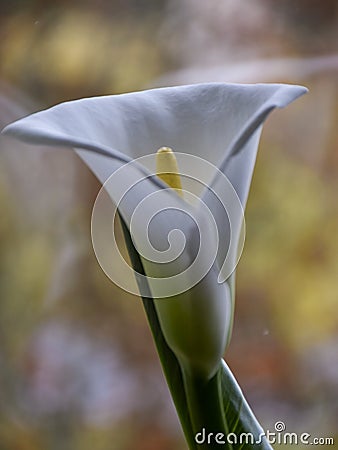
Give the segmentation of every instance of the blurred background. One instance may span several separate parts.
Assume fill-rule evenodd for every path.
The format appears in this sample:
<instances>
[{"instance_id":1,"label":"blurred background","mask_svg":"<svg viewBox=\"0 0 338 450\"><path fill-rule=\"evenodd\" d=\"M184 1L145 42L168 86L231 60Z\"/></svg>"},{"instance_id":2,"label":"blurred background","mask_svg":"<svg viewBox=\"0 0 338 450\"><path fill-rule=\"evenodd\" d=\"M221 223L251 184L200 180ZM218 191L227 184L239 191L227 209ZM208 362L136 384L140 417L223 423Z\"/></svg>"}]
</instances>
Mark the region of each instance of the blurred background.
<instances>
[{"instance_id":1,"label":"blurred background","mask_svg":"<svg viewBox=\"0 0 338 450\"><path fill-rule=\"evenodd\" d=\"M275 111L264 129L246 216L247 232L245 249L238 268L235 324L232 341L225 357L264 428L273 431L275 421L284 421L288 431L335 438L336 444L321 448L338 448L338 203L338 4L336 0L241 0L149 0L62 0L0 0L0 128L29 113L62 101L88 96L119 93L151 87L205 81L258 82L287 82L306 85L311 92L284 111ZM1 136L0 167L0 450L165 450L186 448L158 361L140 300L121 291L104 276L93 254L90 236L90 211L100 186L82 162L66 148L56 152L28 146Z\"/></svg>"}]
</instances>

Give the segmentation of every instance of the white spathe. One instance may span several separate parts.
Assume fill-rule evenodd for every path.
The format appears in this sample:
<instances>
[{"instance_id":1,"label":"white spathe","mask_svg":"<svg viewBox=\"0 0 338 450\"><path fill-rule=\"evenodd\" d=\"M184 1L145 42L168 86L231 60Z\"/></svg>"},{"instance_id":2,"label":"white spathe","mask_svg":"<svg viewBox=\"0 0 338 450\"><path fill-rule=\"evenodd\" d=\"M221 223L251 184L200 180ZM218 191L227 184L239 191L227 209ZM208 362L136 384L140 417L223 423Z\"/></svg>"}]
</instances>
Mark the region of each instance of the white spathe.
<instances>
[{"instance_id":1,"label":"white spathe","mask_svg":"<svg viewBox=\"0 0 338 450\"><path fill-rule=\"evenodd\" d=\"M119 206L120 213L129 227L134 209L151 194L162 211L156 218L156 226L149 229L151 240L155 248L165 250L170 232L174 229L181 231L186 239L184 250L172 264L157 264L143 259L144 266L154 298L163 297L151 277L171 277L174 266L177 273L184 270L193 261L198 243L198 229L192 225L191 217L207 235L210 230L210 249L214 246L215 233L211 229L211 222L201 208L189 205L156 176L146 167L138 163L130 163L135 159L155 152L163 146L171 147L175 151L197 156L212 163L230 180L244 208L246 203L254 167L262 123L275 107L283 107L307 91L303 86L272 84L241 85L235 84L211 83L205 84L156 89L134 93L85 99L63 103L47 110L32 115L7 126L3 132L34 144L65 145L73 147L103 184L115 172L122 169L123 176L108 190L111 197L116 203L122 190L131 188ZM219 235L219 246L214 264L203 279L186 291L172 297L154 300L163 333L170 347L187 370L197 370L207 377L214 376L230 336L234 308L233 299L233 276L224 283L220 272L229 244L229 234L222 232L226 218L210 188L222 189L220 176L216 171L208 176L207 186L200 192L200 196L212 213ZM135 222L132 235L136 248L141 251L144 246L144 223L140 219L140 226ZM203 175L196 163L196 180ZM180 214L176 210L184 210L189 214ZM235 230L236 240L240 230ZM200 245L209 247L204 241Z\"/></svg>"}]
</instances>

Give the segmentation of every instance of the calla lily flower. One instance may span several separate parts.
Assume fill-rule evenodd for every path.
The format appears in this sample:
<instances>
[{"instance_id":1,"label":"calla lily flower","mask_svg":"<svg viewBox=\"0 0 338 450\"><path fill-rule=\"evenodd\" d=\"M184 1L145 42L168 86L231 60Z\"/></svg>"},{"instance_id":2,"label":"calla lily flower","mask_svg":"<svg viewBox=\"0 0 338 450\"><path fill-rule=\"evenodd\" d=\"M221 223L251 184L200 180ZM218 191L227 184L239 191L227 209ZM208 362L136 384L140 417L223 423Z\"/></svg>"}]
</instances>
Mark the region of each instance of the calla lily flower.
<instances>
[{"instance_id":1,"label":"calla lily flower","mask_svg":"<svg viewBox=\"0 0 338 450\"><path fill-rule=\"evenodd\" d=\"M118 206L119 213L129 229L136 249L140 253L162 330L168 345L187 372L197 372L207 379L212 378L220 365L222 356L230 337L234 307L234 276L242 218L235 207L234 218L222 205L221 197L238 199L241 208L245 208L254 167L262 124L273 109L283 107L307 91L304 87L292 85L269 84L243 85L213 83L150 90L136 93L84 99L64 103L22 119L6 127L5 132L32 144L64 145L72 147L105 186L111 198ZM158 176L146 156L165 146L169 146L185 165L182 180L183 198ZM200 181L191 199L184 183L191 178ZM224 181L224 176L231 182L230 187Z\"/></svg>"}]
</instances>

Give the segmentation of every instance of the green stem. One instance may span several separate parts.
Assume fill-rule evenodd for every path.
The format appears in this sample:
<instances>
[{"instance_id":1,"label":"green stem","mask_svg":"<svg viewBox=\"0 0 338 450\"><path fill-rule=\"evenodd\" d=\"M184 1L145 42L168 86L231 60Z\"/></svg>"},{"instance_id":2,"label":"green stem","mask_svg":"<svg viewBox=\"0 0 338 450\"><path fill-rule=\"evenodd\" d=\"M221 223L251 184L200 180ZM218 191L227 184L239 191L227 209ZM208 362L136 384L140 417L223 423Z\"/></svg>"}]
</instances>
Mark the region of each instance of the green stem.
<instances>
[{"instance_id":1,"label":"green stem","mask_svg":"<svg viewBox=\"0 0 338 450\"><path fill-rule=\"evenodd\" d=\"M223 400L221 382L221 371L218 370L214 377L209 380L183 370L183 374L184 386L187 398L188 406L196 444L198 449L215 450L225 449L232 450L232 446L226 442L226 437L229 432L226 419L223 410Z\"/></svg>"}]
</instances>

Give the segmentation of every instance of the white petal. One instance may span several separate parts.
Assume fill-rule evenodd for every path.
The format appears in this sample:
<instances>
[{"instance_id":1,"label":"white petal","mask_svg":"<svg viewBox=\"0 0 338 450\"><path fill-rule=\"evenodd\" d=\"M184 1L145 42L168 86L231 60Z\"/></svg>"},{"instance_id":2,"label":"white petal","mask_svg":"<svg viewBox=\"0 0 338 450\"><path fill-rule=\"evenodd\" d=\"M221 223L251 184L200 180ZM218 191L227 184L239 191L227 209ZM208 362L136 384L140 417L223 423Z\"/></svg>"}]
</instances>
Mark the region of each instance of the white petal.
<instances>
[{"instance_id":1,"label":"white petal","mask_svg":"<svg viewBox=\"0 0 338 450\"><path fill-rule=\"evenodd\" d=\"M157 89L129 94L86 99L64 103L45 111L31 115L8 126L4 131L34 143L62 144L76 147L79 154L103 183L109 176L133 158L152 153L164 145L172 147L176 151L196 155L218 165L222 172L229 177L244 207L247 197L256 156L261 123L275 107L283 107L307 90L298 86L271 84L243 85L212 83L206 84ZM138 189L133 189L133 196L128 195L130 206L124 201L120 209L128 224L131 219L131 205L140 201L147 195L164 186L162 182L155 177L140 184ZM224 215L210 191L206 190L202 199L208 204L216 219L220 230L226 229ZM125 172L125 185L131 182L149 175L149 171L135 164L133 168L133 174ZM194 167L196 179L202 176L198 163ZM217 175L212 183L215 188L220 181ZM227 234L221 241L225 243L231 238ZM111 189L111 196L116 202L118 198ZM218 260L224 260L224 253Z\"/></svg>"},{"instance_id":2,"label":"white petal","mask_svg":"<svg viewBox=\"0 0 338 450\"><path fill-rule=\"evenodd\" d=\"M231 144L247 124L276 93L283 91L284 99L288 96L294 98L304 92L304 88L271 84L245 85L213 83L205 84L156 89L128 94L91 98L63 103L47 110L34 114L7 127L5 132L34 143L44 143L68 145L79 148L84 148L106 154L111 153L116 159L125 160L156 152L161 146L169 146L175 151L197 155L217 165L229 154Z\"/></svg>"},{"instance_id":3,"label":"white petal","mask_svg":"<svg viewBox=\"0 0 338 450\"><path fill-rule=\"evenodd\" d=\"M162 296L163 290L151 277L174 278L174 291L176 287L175 273L180 274L197 259L197 266L183 278L183 284L214 261L208 257L215 257L214 244L218 242L210 219L204 211L198 214L175 194L164 189L165 185L160 180L147 178L151 172L131 159L156 152L159 147L168 146L179 152L191 154L207 160L219 167L229 177L242 203L246 201L256 154L261 124L271 110L285 105L307 90L298 86L206 84L159 89L124 95L87 99L62 104L19 121L7 127L6 132L33 143L73 146L103 183L113 172L112 184L106 187L131 229L137 250L144 255L144 264L151 288L155 293L155 297ZM210 375L216 367L228 338L232 313L231 295L227 284L220 285L215 282L217 273L214 266L198 285L185 286L189 290L171 299L155 300L163 330L168 343L186 364L199 365L201 370ZM170 232L175 229L187 238L184 250L168 263L153 263L152 253L148 253L148 236L153 247L153 254L166 253L168 243L173 244L169 251L177 251L179 238L169 243ZM208 189L203 197L216 219L219 231L223 231L224 215L219 214L218 203ZM206 237L201 236L200 243L204 249L199 260L195 255L199 243L196 221ZM193 330L185 336L185 328L190 320L194 321L192 327L199 328L200 336ZM206 342L205 352L199 359L198 350L201 346L201 339ZM237 240L239 224L236 216L234 235ZM220 236L220 242L226 244L230 236ZM197 163L195 177L199 179L201 169ZM196 349L195 361L188 356ZM212 186L218 185L220 179L217 175ZM219 255L221 264L225 254L221 251ZM214 174L210 172L210 182ZM135 220L135 210L139 213ZM175 310L179 316L175 320Z\"/></svg>"}]
</instances>

